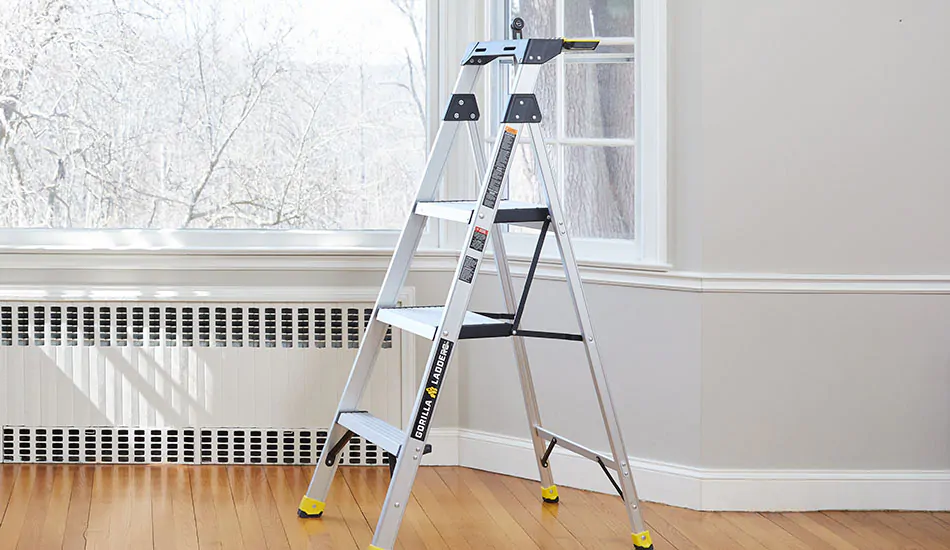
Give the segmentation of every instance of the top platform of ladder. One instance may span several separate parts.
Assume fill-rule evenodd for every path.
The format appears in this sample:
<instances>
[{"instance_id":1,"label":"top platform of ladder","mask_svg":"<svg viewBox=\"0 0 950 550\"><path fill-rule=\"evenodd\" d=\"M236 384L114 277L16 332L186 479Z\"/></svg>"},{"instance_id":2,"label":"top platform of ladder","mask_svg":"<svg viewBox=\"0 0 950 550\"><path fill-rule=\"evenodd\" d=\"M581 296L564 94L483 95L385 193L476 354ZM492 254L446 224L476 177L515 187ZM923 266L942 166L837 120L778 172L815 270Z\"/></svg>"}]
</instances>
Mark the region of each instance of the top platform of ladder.
<instances>
[{"instance_id":1,"label":"top platform of ladder","mask_svg":"<svg viewBox=\"0 0 950 550\"><path fill-rule=\"evenodd\" d=\"M563 51L594 51L599 44L599 40L593 39L536 38L476 42L470 45L460 65L485 65L499 58L513 58L518 64L543 64L552 60Z\"/></svg>"}]
</instances>

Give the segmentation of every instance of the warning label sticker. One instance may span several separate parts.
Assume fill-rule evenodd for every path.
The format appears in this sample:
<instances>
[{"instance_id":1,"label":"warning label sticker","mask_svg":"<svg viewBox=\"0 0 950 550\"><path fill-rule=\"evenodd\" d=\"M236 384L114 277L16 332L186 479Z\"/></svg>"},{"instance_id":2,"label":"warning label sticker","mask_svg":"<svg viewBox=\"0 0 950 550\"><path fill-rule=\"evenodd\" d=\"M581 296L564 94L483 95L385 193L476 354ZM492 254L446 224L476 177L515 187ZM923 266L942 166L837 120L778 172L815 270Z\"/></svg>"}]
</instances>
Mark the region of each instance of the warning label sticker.
<instances>
[{"instance_id":1,"label":"warning label sticker","mask_svg":"<svg viewBox=\"0 0 950 550\"><path fill-rule=\"evenodd\" d=\"M472 283L475 273L478 261L473 257L466 255L460 275L458 280L468 283Z\"/></svg>"},{"instance_id":2,"label":"warning label sticker","mask_svg":"<svg viewBox=\"0 0 950 550\"><path fill-rule=\"evenodd\" d=\"M516 141L517 131L507 126L502 137L501 146L495 159L486 195L483 201L483 206L494 209L500 192L501 187L515 141Z\"/></svg>"},{"instance_id":3,"label":"warning label sticker","mask_svg":"<svg viewBox=\"0 0 950 550\"><path fill-rule=\"evenodd\" d=\"M486 243L488 234L488 230L480 227L476 226L470 245L471 250L472 249L483 253Z\"/></svg>"}]
</instances>

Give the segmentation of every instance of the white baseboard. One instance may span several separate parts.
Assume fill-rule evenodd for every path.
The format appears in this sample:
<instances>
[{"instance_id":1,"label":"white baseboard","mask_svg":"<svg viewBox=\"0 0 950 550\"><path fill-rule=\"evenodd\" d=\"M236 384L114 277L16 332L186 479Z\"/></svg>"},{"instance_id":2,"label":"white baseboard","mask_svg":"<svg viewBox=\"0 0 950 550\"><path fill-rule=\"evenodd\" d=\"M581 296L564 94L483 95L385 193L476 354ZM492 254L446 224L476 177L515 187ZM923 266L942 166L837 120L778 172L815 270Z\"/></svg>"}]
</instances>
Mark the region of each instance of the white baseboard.
<instances>
[{"instance_id":1,"label":"white baseboard","mask_svg":"<svg viewBox=\"0 0 950 550\"><path fill-rule=\"evenodd\" d=\"M422 464L428 466L455 466L459 465L459 431L455 428L432 428L428 436L428 441L432 446L432 452L424 456Z\"/></svg>"},{"instance_id":2,"label":"white baseboard","mask_svg":"<svg viewBox=\"0 0 950 550\"><path fill-rule=\"evenodd\" d=\"M636 480L640 499L698 510L749 511L864 510L950 510L950 471L808 471L770 470L742 471L705 469L632 458L628 461ZM458 430L458 465L530 479L539 479L530 440L471 430ZM608 493L615 492L597 464L562 449L556 449L551 460L556 482L560 485ZM449 438L447 430L441 437Z\"/></svg>"}]
</instances>

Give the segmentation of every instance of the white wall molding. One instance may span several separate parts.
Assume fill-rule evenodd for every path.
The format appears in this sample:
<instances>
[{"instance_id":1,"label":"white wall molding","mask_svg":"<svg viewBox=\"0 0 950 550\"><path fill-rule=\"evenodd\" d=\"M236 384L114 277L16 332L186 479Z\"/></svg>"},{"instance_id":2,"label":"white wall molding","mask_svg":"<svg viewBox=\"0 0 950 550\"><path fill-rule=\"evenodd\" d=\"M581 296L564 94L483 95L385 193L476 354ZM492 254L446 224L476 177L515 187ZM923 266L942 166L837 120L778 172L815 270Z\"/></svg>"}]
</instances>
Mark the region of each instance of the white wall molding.
<instances>
[{"instance_id":1,"label":"white wall molding","mask_svg":"<svg viewBox=\"0 0 950 550\"><path fill-rule=\"evenodd\" d=\"M709 273L678 271L661 271L657 266L635 266L607 263L591 263L581 266L581 276L585 283L686 292L709 293L821 294L920 294L941 295L950 294L950 274L927 275L841 274L767 274L745 273ZM534 277L547 280L564 280L563 271L559 263L541 261ZM527 260L517 259L512 262L512 273L517 276L526 276L529 264ZM494 273L494 266L486 266L484 271Z\"/></svg>"},{"instance_id":2,"label":"white wall molding","mask_svg":"<svg viewBox=\"0 0 950 550\"><path fill-rule=\"evenodd\" d=\"M788 293L819 294L950 294L950 274L931 275L825 274L752 274L730 273L707 273L694 275L701 279L702 292L737 293L763 293L784 294Z\"/></svg>"},{"instance_id":3,"label":"white wall molding","mask_svg":"<svg viewBox=\"0 0 950 550\"><path fill-rule=\"evenodd\" d=\"M645 500L700 510L741 511L797 511L831 509L838 510L950 510L950 471L814 471L760 470L750 471L705 469L634 458L630 458L629 463L635 476L640 497ZM538 479L531 440L471 430L458 430L458 465L532 479ZM596 463L557 448L551 457L556 484L612 494L613 489Z\"/></svg>"},{"instance_id":4,"label":"white wall molding","mask_svg":"<svg viewBox=\"0 0 950 550\"><path fill-rule=\"evenodd\" d=\"M432 445L432 453L424 455L422 464L425 466L455 466L459 465L459 430L456 428L431 428L428 438L428 442Z\"/></svg>"},{"instance_id":5,"label":"white wall molding","mask_svg":"<svg viewBox=\"0 0 950 550\"><path fill-rule=\"evenodd\" d=\"M388 268L392 250L375 248L329 250L322 252L189 252L162 250L146 251L32 251L0 252L0 279L17 280L17 271L48 270L70 271L69 279L75 283L58 287L19 285L15 287L0 284L0 291L39 294L46 292L73 292L77 289L93 292L92 287L84 282L81 274L118 270L180 272L209 270L223 273L222 286L213 289L222 296L227 294L227 272L300 271L329 272L336 271L383 272ZM586 283L683 292L797 294L919 294L950 295L950 274L921 275L845 274L704 273L671 270L665 265L641 265L624 262L583 262L580 266L581 276ZM458 253L452 250L430 249L420 251L412 265L413 272L451 272L456 268ZM543 259L536 270L536 278L557 281L565 279L559 262ZM206 299L201 293L212 290L184 288L143 288L142 292L160 293L170 290ZM292 289L274 289L274 300L288 299L283 295L317 292L321 289L299 287ZM530 263L526 258L512 258L512 273L524 277ZM129 287L96 287L95 292L121 291L134 293L140 289ZM495 273L493 261L487 261L483 268L484 273ZM148 299L163 299L161 294ZM96 280L91 274L89 282Z\"/></svg>"}]
</instances>

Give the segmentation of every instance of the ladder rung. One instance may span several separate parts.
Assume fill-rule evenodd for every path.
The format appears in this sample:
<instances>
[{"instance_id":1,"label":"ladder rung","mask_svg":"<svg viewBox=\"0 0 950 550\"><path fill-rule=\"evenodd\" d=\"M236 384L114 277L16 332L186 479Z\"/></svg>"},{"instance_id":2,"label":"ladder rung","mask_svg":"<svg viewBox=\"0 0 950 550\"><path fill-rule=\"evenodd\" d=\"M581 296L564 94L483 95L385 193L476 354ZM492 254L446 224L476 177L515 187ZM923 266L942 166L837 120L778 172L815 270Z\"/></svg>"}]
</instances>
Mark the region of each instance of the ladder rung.
<instances>
[{"instance_id":1,"label":"ladder rung","mask_svg":"<svg viewBox=\"0 0 950 550\"><path fill-rule=\"evenodd\" d=\"M371 442L392 455L397 455L405 439L405 434L397 428L367 412L357 411L355 412L341 412L337 423L356 434Z\"/></svg>"},{"instance_id":2,"label":"ladder rung","mask_svg":"<svg viewBox=\"0 0 950 550\"><path fill-rule=\"evenodd\" d=\"M415 209L416 214L469 224L476 206L476 201L436 201L434 202L418 202ZM497 223L520 223L543 222L548 216L547 206L518 201L501 200L495 221Z\"/></svg>"},{"instance_id":3,"label":"ladder rung","mask_svg":"<svg viewBox=\"0 0 950 550\"><path fill-rule=\"evenodd\" d=\"M599 458L604 464L607 467L617 471L618 469L616 462L612 459L598 453L584 446L562 437L539 426L535 426L537 433L547 442L554 438L557 438L557 445L596 462Z\"/></svg>"},{"instance_id":4,"label":"ladder rung","mask_svg":"<svg viewBox=\"0 0 950 550\"><path fill-rule=\"evenodd\" d=\"M442 317L443 306L431 306L427 307L381 308L377 317L379 321L383 322L431 340L435 338L437 329ZM492 318L468 311L465 316L459 339L503 337L511 336L511 323L505 320Z\"/></svg>"}]
</instances>

